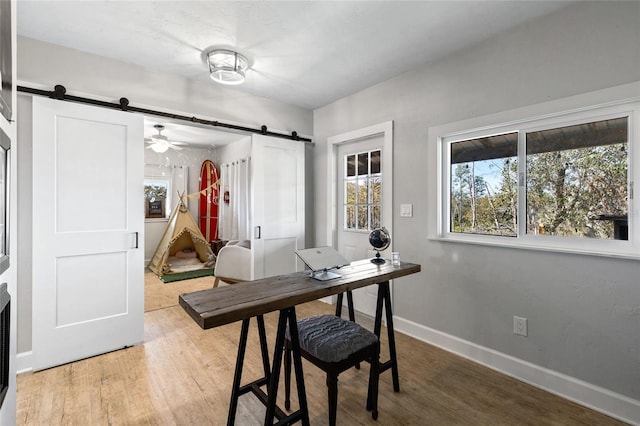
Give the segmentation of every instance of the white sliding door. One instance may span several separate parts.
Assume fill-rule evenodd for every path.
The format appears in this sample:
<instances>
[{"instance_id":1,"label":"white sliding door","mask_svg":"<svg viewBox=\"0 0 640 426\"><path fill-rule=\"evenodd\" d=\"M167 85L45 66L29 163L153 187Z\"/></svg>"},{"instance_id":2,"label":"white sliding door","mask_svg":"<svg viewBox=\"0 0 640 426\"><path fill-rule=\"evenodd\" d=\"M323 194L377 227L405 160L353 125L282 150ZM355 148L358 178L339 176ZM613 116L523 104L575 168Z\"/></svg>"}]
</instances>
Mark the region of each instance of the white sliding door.
<instances>
[{"instance_id":1,"label":"white sliding door","mask_svg":"<svg viewBox=\"0 0 640 426\"><path fill-rule=\"evenodd\" d=\"M143 342L144 300L144 274L143 149L143 117L133 114L42 98L33 98L33 367L37 370L65 363Z\"/></svg>"},{"instance_id":2,"label":"white sliding door","mask_svg":"<svg viewBox=\"0 0 640 426\"><path fill-rule=\"evenodd\" d=\"M304 208L305 200L304 143L254 134L252 141L253 227L252 244L254 259L254 279L288 273L298 270L299 266L295 250L304 248L305 226L305 215Z\"/></svg>"}]
</instances>

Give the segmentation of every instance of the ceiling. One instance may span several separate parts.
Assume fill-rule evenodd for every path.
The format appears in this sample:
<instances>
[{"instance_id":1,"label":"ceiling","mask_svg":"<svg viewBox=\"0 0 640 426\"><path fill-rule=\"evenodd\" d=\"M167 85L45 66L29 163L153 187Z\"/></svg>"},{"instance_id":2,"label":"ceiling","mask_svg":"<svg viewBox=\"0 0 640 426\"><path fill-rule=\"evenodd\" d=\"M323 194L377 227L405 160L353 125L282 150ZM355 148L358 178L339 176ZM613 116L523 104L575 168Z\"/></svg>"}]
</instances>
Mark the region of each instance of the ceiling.
<instances>
[{"instance_id":1,"label":"ceiling","mask_svg":"<svg viewBox=\"0 0 640 426\"><path fill-rule=\"evenodd\" d=\"M309 109L318 108L419 66L471 46L527 21L553 12L567 5L570 1L259 1L55 1L22 0L17 2L17 31L19 35L52 43L216 85L208 76L206 53L213 47L233 48L248 57L251 66L244 84L230 88ZM166 136L172 137L167 127Z\"/></svg>"}]
</instances>

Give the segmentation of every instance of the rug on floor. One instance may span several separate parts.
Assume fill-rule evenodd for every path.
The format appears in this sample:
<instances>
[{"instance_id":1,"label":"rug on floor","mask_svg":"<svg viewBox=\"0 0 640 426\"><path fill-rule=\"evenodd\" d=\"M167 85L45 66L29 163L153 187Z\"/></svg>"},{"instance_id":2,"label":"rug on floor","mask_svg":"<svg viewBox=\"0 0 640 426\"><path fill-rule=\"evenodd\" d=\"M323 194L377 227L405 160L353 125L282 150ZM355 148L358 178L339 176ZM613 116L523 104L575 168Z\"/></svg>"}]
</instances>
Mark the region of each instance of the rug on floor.
<instances>
[{"instance_id":1,"label":"rug on floor","mask_svg":"<svg viewBox=\"0 0 640 426\"><path fill-rule=\"evenodd\" d=\"M160 278L165 284L177 281L185 280L202 277L214 275L214 268L201 268L197 269L180 272L169 273L164 275Z\"/></svg>"}]
</instances>

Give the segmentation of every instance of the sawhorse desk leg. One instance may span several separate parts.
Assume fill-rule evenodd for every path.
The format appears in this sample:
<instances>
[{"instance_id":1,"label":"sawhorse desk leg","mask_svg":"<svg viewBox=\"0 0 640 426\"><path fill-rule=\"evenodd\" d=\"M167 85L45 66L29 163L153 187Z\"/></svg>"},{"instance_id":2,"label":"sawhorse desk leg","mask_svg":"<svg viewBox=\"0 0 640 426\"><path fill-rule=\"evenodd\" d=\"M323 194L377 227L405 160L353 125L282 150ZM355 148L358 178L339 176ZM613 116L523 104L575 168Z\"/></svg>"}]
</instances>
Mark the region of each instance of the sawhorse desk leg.
<instances>
[{"instance_id":1,"label":"sawhorse desk leg","mask_svg":"<svg viewBox=\"0 0 640 426\"><path fill-rule=\"evenodd\" d=\"M261 315L256 317L258 328L261 351L264 373L264 377L259 379L244 386L241 386L241 379L248 334L249 329L250 319L246 319L242 321L241 331L236 364L228 418L227 425L230 426L234 425L238 402L239 397L245 393L252 392L266 404L267 397L259 387L268 383L271 376L265 328L264 323L264 317Z\"/></svg>"},{"instance_id":2,"label":"sawhorse desk leg","mask_svg":"<svg viewBox=\"0 0 640 426\"><path fill-rule=\"evenodd\" d=\"M386 281L378 284L378 290L376 312L374 326L374 333L380 339L382 318L382 310L384 306L386 318L390 360L380 364L380 373L389 369L392 369L392 378L394 391L399 393L399 378L395 340L389 283L390 282ZM347 290L347 303L349 316L349 320L355 322L355 318L352 291ZM337 298L336 305L336 316L341 317L343 297L344 293L340 293ZM359 368L358 364L355 368Z\"/></svg>"},{"instance_id":3,"label":"sawhorse desk leg","mask_svg":"<svg viewBox=\"0 0 640 426\"><path fill-rule=\"evenodd\" d=\"M292 424L298 421L302 422L303 426L309 426L309 419L301 357L295 307L291 307L280 311L276 339L272 374L269 382L267 408L265 418L265 426L272 426L274 415L278 420L277 425L287 425ZM298 411L292 413L287 416L277 407L276 403L280 372L283 359L283 354L285 339L285 332L287 324L289 326L290 338L292 349L292 354L298 394L299 406Z\"/></svg>"},{"instance_id":4,"label":"sawhorse desk leg","mask_svg":"<svg viewBox=\"0 0 640 426\"><path fill-rule=\"evenodd\" d=\"M265 425L272 426L274 417L278 419L277 425L287 425L292 424L300 420L304 426L309 426L309 419L299 343L295 308L291 307L280 311L274 354L274 367L270 368L263 315L256 316L259 335L264 373L264 377L241 387L241 379L246 348L250 319L243 319L239 344L227 425L231 426L235 424L235 419L239 397L245 393L252 392L266 406ZM288 415L276 405L277 392L282 361L286 327L288 322L291 335L292 351L300 409ZM269 386L266 394L260 387L265 385Z\"/></svg>"},{"instance_id":5,"label":"sawhorse desk leg","mask_svg":"<svg viewBox=\"0 0 640 426\"><path fill-rule=\"evenodd\" d=\"M376 313L374 327L374 332L380 339L382 316L382 310L384 305L386 317L386 321L390 360L380 364L380 374L390 368L392 371L392 377L394 392L400 392L397 357L394 332L389 284L389 280L378 284L378 289Z\"/></svg>"}]
</instances>

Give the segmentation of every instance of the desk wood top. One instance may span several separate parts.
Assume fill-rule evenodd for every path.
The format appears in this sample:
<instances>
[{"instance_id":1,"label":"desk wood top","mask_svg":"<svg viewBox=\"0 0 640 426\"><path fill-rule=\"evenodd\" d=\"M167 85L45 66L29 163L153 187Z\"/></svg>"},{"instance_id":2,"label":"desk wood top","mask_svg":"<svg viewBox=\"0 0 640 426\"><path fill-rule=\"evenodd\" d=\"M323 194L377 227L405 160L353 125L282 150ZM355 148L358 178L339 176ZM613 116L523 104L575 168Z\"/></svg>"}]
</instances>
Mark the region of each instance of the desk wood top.
<instances>
[{"instance_id":1,"label":"desk wood top","mask_svg":"<svg viewBox=\"0 0 640 426\"><path fill-rule=\"evenodd\" d=\"M374 264L367 260L360 260L337 270L341 277L325 281L320 281L310 277L310 271L299 272L221 287L179 295L179 303L201 328L207 329L227 324L337 294L419 272L421 265L403 262L397 267L392 266L390 261L380 265Z\"/></svg>"}]
</instances>

